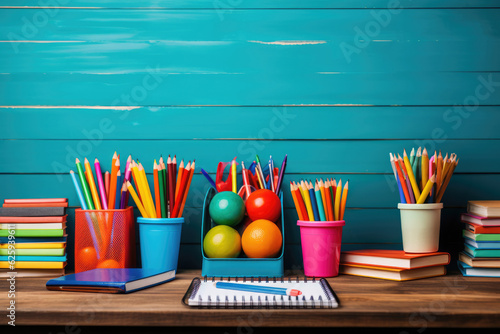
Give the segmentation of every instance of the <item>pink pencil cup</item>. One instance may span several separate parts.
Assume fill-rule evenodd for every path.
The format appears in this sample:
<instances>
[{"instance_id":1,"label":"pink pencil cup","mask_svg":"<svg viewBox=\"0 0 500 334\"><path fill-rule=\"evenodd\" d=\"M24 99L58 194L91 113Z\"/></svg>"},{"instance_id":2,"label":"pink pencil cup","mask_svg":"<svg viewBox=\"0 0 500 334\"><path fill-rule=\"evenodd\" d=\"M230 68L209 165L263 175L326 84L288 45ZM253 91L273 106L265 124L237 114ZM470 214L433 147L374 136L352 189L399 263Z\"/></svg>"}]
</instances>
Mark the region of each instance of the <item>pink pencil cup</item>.
<instances>
[{"instance_id":1,"label":"pink pencil cup","mask_svg":"<svg viewBox=\"0 0 500 334\"><path fill-rule=\"evenodd\" d=\"M333 277L338 276L339 268L339 263L341 250L342 228L345 224L345 220L337 221L303 221L299 220L296 224L300 227L304 272L305 276L316 277Z\"/></svg>"}]
</instances>

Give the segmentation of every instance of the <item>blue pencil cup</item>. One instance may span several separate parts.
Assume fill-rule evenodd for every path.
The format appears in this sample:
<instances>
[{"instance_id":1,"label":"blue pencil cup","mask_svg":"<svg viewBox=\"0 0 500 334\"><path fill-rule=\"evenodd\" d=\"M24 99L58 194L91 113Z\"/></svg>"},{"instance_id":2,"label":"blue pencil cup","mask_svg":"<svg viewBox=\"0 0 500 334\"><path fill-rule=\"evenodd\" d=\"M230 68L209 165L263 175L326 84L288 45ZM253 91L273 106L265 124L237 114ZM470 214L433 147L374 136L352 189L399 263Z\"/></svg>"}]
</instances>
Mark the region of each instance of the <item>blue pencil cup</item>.
<instances>
[{"instance_id":1,"label":"blue pencil cup","mask_svg":"<svg viewBox=\"0 0 500 334\"><path fill-rule=\"evenodd\" d=\"M148 268L157 269L161 271L177 270L182 227L185 218L147 218L139 217L137 221L139 225L139 232L142 268Z\"/></svg>"}]
</instances>

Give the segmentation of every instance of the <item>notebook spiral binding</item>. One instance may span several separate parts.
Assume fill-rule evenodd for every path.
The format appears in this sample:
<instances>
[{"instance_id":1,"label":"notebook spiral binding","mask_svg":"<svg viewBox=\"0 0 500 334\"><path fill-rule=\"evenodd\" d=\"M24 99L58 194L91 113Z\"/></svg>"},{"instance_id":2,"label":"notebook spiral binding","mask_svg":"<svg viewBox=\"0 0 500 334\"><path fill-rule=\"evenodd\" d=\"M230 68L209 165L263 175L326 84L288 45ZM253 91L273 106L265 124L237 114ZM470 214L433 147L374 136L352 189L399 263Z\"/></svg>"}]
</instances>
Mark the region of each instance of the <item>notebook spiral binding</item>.
<instances>
[{"instance_id":1,"label":"notebook spiral binding","mask_svg":"<svg viewBox=\"0 0 500 334\"><path fill-rule=\"evenodd\" d=\"M305 296L300 297L284 296L273 296L271 301L267 295L263 301L260 295L255 301L251 295L248 301L243 295L242 306L231 306L231 308L256 308L275 309L279 308L283 309L306 308L299 301L307 301ZM266 283L280 281L283 283L286 281L290 282L294 281L298 283L302 281L298 276L295 278L289 277L286 279L282 277L220 277L220 278L204 276L202 279L198 278L194 278L182 301L186 305L188 305L187 301L191 296L196 295L201 285L202 280L206 282L226 281L230 282L232 278L236 282L240 281L245 282L263 282L264 278ZM332 308L334 304L340 305L338 299L326 279L313 277L311 278L303 277L302 282L306 283L311 282L313 283L318 282L329 300L325 300L320 296L316 301L311 295L310 300L312 306L307 308ZM223 302L218 295L214 301L211 296L208 296L208 301L205 306L198 306L198 308L230 308L227 295ZM283 303L287 298L288 304ZM201 303L201 296L198 296ZM236 302L236 297L234 297L234 302ZM319 301L319 305L315 304Z\"/></svg>"}]
</instances>

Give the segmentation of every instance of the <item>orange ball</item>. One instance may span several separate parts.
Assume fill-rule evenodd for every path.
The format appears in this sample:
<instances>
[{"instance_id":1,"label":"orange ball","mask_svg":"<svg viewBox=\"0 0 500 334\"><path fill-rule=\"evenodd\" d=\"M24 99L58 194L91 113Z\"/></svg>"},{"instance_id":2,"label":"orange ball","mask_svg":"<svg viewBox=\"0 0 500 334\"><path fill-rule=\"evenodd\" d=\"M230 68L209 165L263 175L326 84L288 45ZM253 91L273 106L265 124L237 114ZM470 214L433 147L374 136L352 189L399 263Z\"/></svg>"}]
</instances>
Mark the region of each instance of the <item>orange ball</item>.
<instances>
[{"instance_id":1,"label":"orange ball","mask_svg":"<svg viewBox=\"0 0 500 334\"><path fill-rule=\"evenodd\" d=\"M259 219L249 224L243 233L242 238L242 248L245 254L250 258L270 258L277 257L281 250L283 240L281 232L277 225L271 221L263 219Z\"/></svg>"},{"instance_id":2,"label":"orange ball","mask_svg":"<svg viewBox=\"0 0 500 334\"><path fill-rule=\"evenodd\" d=\"M110 259L100 262L97 268L103 269L110 269L121 268L120 264L117 261Z\"/></svg>"},{"instance_id":3,"label":"orange ball","mask_svg":"<svg viewBox=\"0 0 500 334\"><path fill-rule=\"evenodd\" d=\"M79 265L80 266L84 268L93 269L96 267L97 263L97 255L96 250L92 247L85 247L79 251L78 257Z\"/></svg>"}]
</instances>

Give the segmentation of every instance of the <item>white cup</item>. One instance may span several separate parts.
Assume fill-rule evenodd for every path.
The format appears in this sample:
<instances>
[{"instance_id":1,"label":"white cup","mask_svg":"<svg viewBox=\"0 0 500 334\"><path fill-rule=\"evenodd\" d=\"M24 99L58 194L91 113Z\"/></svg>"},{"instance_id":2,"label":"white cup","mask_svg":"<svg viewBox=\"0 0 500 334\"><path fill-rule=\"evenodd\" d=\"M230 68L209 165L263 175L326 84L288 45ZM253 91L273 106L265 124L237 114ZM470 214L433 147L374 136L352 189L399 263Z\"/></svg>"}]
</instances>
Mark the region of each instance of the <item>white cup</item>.
<instances>
[{"instance_id":1,"label":"white cup","mask_svg":"<svg viewBox=\"0 0 500 334\"><path fill-rule=\"evenodd\" d=\"M403 246L405 253L426 253L437 252L439 247L440 226L441 216L441 210L443 207L443 203L413 204L408 204L398 203L398 209L400 209Z\"/></svg>"}]
</instances>

